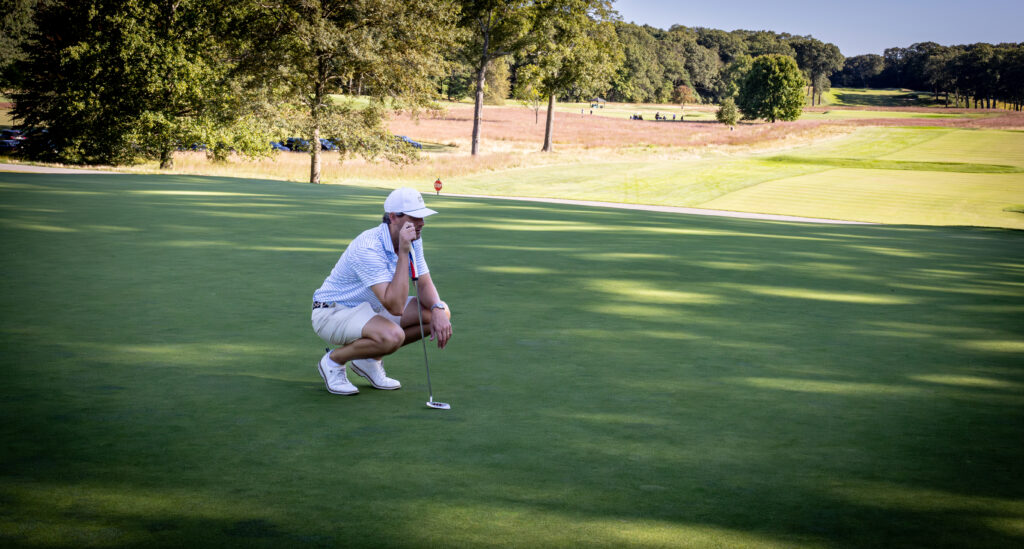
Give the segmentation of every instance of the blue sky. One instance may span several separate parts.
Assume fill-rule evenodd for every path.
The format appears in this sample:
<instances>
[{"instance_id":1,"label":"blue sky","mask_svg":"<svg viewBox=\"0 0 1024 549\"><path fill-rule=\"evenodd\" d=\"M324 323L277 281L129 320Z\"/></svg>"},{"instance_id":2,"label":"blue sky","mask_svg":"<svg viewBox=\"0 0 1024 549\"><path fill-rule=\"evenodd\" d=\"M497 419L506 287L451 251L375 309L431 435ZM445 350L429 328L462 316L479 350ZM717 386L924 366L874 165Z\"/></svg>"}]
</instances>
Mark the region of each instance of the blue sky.
<instances>
[{"instance_id":1,"label":"blue sky","mask_svg":"<svg viewBox=\"0 0 1024 549\"><path fill-rule=\"evenodd\" d=\"M838 2L826 0L727 0L692 2L677 0L615 0L613 5L625 21L667 29L675 24L691 27L707 27L729 31L737 29L768 30L799 35L811 35L825 42L835 43L846 57L874 52L880 55L887 47L906 47L917 42L933 41L945 45L976 43L1024 42L1024 0L861 0Z\"/></svg>"}]
</instances>

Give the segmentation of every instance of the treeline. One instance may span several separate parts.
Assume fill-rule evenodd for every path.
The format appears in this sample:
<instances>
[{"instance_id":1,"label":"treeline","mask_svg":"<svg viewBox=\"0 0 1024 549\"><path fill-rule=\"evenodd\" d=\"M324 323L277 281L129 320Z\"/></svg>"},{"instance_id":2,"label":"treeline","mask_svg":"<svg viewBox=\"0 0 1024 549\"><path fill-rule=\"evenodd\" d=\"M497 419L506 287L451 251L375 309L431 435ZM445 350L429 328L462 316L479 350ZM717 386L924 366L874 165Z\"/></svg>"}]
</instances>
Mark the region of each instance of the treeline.
<instances>
[{"instance_id":1,"label":"treeline","mask_svg":"<svg viewBox=\"0 0 1024 549\"><path fill-rule=\"evenodd\" d=\"M1005 43L996 45L981 43L966 45L945 46L932 42L915 43L907 48L889 48L884 51L884 55L870 54L851 57L846 60L842 69L833 79L838 85L846 87L899 88L933 92L936 97L943 95L946 106L984 108L996 108L999 101L1018 111L1024 107L1024 44Z\"/></svg>"},{"instance_id":2,"label":"treeline","mask_svg":"<svg viewBox=\"0 0 1024 549\"><path fill-rule=\"evenodd\" d=\"M620 21L610 0L174 0L17 0L0 5L0 89L14 99L13 119L32 136L24 153L39 159L84 164L125 164L151 158L170 168L177 150L203 147L216 159L232 154L269 155L269 141L299 135L311 144L310 182L319 182L322 139L330 139L342 159L354 155L404 162L418 154L386 129L390 111L431 109L436 99L474 97L471 154L479 152L485 95L497 102L513 96L547 108L543 151L553 150L555 101L601 98L622 102L720 103L723 123L735 109L747 119L794 120L806 103L817 104L838 76L845 85L906 87L953 94L954 105L969 100L989 107L996 99L1021 107L1021 45L945 47L930 43L890 50L879 60L866 55L846 60L835 45L813 37L763 31L731 31L673 26L667 30Z\"/></svg>"},{"instance_id":3,"label":"treeline","mask_svg":"<svg viewBox=\"0 0 1024 549\"><path fill-rule=\"evenodd\" d=\"M558 99L573 101L589 101L588 94L596 93L611 101L641 103L717 103L737 95L739 84L750 69L754 58L769 54L779 54L794 58L807 80L810 101L820 101L821 94L830 89L829 76L843 68L844 59L837 46L811 37L764 31L735 30L730 32L706 28L690 28L676 24L667 30L618 21L614 25L618 56L621 61L607 82L597 90L578 87L569 89ZM459 67L460 54L451 55L455 68L441 86L449 99L465 98L472 90L472 73L469 67ZM494 72L503 72L508 83L503 86L500 81L491 83L493 87L508 89L514 94L519 87L517 82L520 71L531 63L530 55L522 53L512 57Z\"/></svg>"}]
</instances>

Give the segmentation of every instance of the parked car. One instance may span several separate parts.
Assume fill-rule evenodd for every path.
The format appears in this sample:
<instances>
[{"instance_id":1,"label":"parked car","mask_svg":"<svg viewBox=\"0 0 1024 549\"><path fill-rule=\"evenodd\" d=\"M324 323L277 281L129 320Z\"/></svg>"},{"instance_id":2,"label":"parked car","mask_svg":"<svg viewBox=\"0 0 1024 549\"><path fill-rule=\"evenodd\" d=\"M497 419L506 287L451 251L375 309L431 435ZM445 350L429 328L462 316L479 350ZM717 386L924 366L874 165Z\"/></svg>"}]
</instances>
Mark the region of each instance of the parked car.
<instances>
[{"instance_id":1,"label":"parked car","mask_svg":"<svg viewBox=\"0 0 1024 549\"><path fill-rule=\"evenodd\" d=\"M9 153L14 151L18 148L21 143L21 140L11 139L0 139L0 153Z\"/></svg>"},{"instance_id":2,"label":"parked car","mask_svg":"<svg viewBox=\"0 0 1024 549\"><path fill-rule=\"evenodd\" d=\"M340 150L331 140L325 138L321 138L320 141L322 150L333 151Z\"/></svg>"},{"instance_id":3,"label":"parked car","mask_svg":"<svg viewBox=\"0 0 1024 549\"><path fill-rule=\"evenodd\" d=\"M21 130L13 129L4 129L0 131L0 140L8 140L23 141L27 139L27 138Z\"/></svg>"},{"instance_id":4,"label":"parked car","mask_svg":"<svg viewBox=\"0 0 1024 549\"><path fill-rule=\"evenodd\" d=\"M395 137L399 140L404 142L417 149L423 149L421 144L402 135L396 135Z\"/></svg>"},{"instance_id":5,"label":"parked car","mask_svg":"<svg viewBox=\"0 0 1024 549\"><path fill-rule=\"evenodd\" d=\"M276 142L272 141L270 143L272 150L283 151L290 151L290 149L286 146L280 142Z\"/></svg>"},{"instance_id":6,"label":"parked car","mask_svg":"<svg viewBox=\"0 0 1024 549\"><path fill-rule=\"evenodd\" d=\"M288 137L284 142L285 146L294 151L310 151L310 145L308 141L304 139L300 138Z\"/></svg>"}]
</instances>

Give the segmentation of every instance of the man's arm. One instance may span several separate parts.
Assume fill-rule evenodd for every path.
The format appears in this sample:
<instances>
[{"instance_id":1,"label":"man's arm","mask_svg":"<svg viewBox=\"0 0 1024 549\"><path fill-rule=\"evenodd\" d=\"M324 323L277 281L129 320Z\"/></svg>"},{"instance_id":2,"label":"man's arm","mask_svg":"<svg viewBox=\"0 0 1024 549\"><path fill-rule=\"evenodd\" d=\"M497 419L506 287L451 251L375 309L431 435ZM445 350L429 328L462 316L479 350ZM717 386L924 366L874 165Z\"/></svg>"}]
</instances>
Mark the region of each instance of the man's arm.
<instances>
[{"instance_id":1,"label":"man's arm","mask_svg":"<svg viewBox=\"0 0 1024 549\"><path fill-rule=\"evenodd\" d=\"M438 348L444 348L452 335L453 331L448 315L438 310L433 309L434 306L442 302L429 274L429 273L418 276L417 293L421 301L422 306L431 310L431 319L430 326L431 332L430 339L438 341Z\"/></svg>"},{"instance_id":2,"label":"man's arm","mask_svg":"<svg viewBox=\"0 0 1024 549\"><path fill-rule=\"evenodd\" d=\"M399 241L398 260L395 272L391 281L387 283L380 283L369 287L373 292L387 311L392 314L400 317L403 313L409 294L409 253L411 242L415 237L415 229L412 224L407 222L399 233Z\"/></svg>"}]
</instances>

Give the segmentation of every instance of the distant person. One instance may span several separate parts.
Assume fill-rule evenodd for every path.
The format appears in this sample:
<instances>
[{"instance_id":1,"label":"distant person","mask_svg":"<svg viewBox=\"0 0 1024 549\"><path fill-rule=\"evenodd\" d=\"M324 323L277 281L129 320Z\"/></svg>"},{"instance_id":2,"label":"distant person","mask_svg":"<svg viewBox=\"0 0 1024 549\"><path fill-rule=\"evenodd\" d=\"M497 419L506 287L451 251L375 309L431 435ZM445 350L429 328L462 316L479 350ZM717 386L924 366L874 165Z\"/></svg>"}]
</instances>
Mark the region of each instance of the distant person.
<instances>
[{"instance_id":1,"label":"distant person","mask_svg":"<svg viewBox=\"0 0 1024 549\"><path fill-rule=\"evenodd\" d=\"M312 322L315 333L335 349L327 351L319 361L318 368L329 392L349 396L360 392L347 378L346 363L350 362L353 371L378 389L392 390L401 388L400 381L387 377L381 358L396 352L400 347L420 340L419 314L423 314L423 330L444 349L453 333L446 304L441 299L432 281L424 255L421 234L425 217L435 214L434 210L426 208L421 194L412 188L398 188L385 199L383 223L362 233L351 242L321 286L313 293ZM410 296L410 253L413 257L418 278L416 297Z\"/></svg>"}]
</instances>

